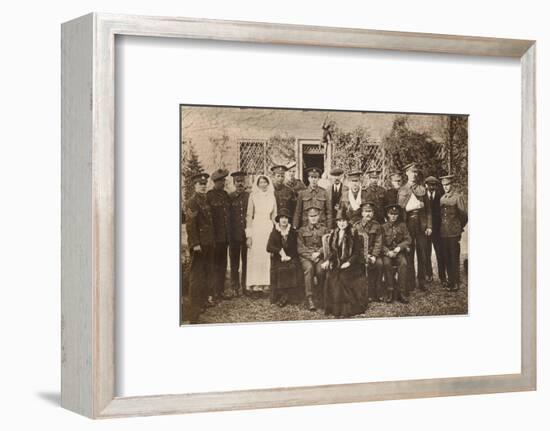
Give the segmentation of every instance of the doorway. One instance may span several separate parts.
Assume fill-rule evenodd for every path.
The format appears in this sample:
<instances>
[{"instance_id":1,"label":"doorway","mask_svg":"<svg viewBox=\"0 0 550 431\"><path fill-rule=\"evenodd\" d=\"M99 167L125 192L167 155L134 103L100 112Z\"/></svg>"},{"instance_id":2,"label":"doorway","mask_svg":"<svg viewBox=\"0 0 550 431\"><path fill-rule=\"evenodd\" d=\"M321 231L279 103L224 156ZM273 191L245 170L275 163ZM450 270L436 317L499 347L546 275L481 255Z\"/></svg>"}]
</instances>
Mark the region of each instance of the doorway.
<instances>
[{"instance_id":1,"label":"doorway","mask_svg":"<svg viewBox=\"0 0 550 431\"><path fill-rule=\"evenodd\" d=\"M324 169L324 154L307 154L303 153L303 164L302 179L305 185L309 187L309 181L307 177L307 169L313 167L318 167L323 173Z\"/></svg>"}]
</instances>

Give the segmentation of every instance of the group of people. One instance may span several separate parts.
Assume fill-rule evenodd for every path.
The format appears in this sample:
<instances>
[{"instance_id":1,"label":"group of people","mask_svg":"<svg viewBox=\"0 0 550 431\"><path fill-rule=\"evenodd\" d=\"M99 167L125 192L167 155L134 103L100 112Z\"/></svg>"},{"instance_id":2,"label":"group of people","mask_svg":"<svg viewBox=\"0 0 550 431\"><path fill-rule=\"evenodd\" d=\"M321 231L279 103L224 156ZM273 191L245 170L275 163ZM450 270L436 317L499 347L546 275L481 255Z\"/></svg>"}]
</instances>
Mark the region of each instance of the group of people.
<instances>
[{"instance_id":1,"label":"group of people","mask_svg":"<svg viewBox=\"0 0 550 431\"><path fill-rule=\"evenodd\" d=\"M380 170L350 172L346 176L341 168L330 170L330 184L325 188L318 185L322 174L320 167L307 169L308 187L288 173L289 167L283 165L273 166L271 178L265 175L256 176L251 191L247 184L247 173L240 171L231 173L235 190L231 194L224 191L229 173L221 168L212 173L213 189L206 191L209 174L197 173L192 179L195 184L195 193L187 203L186 222L191 261L189 276L189 308L187 317L191 323L197 322L201 312L220 301L243 294L255 297L270 292L271 302L283 307L290 302L303 302L309 310L323 309L328 316L347 317L364 313L370 301L408 302L409 293L417 287L423 291L433 279L431 259L432 246L436 254L439 280L444 288L455 292L459 286L460 237L467 222L467 209L462 195L453 188L453 176L429 177L422 181L419 169L414 162L389 176L393 187L387 190L379 185ZM228 254L232 296L226 296L225 281Z\"/></svg>"}]
</instances>

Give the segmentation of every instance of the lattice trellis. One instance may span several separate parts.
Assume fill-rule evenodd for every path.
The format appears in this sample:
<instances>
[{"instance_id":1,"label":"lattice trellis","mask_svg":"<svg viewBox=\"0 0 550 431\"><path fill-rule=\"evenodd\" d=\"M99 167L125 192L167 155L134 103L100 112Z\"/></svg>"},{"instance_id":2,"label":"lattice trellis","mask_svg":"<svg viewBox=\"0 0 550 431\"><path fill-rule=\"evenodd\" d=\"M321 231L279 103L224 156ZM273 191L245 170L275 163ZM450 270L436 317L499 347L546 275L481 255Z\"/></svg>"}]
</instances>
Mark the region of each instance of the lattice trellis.
<instances>
[{"instance_id":1,"label":"lattice trellis","mask_svg":"<svg viewBox=\"0 0 550 431\"><path fill-rule=\"evenodd\" d=\"M374 169L378 169L382 170L384 165L383 154L380 145L376 144L370 144L365 146L363 158L361 162L361 170L364 172L368 170Z\"/></svg>"},{"instance_id":2,"label":"lattice trellis","mask_svg":"<svg viewBox=\"0 0 550 431\"><path fill-rule=\"evenodd\" d=\"M248 173L256 175L261 174L265 174L267 171L267 142L259 140L248 140L244 141L239 141L239 169Z\"/></svg>"}]
</instances>

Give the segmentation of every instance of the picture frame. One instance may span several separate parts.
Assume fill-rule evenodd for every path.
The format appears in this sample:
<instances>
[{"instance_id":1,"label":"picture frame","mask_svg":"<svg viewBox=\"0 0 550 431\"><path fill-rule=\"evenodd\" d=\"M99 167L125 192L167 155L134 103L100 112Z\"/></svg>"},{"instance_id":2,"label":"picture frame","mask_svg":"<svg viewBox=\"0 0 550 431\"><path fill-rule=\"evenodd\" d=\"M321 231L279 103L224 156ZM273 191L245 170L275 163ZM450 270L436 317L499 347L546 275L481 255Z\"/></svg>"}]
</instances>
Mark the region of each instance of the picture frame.
<instances>
[{"instance_id":1,"label":"picture frame","mask_svg":"<svg viewBox=\"0 0 550 431\"><path fill-rule=\"evenodd\" d=\"M63 407L91 418L105 418L277 407L521 391L536 390L536 76L535 41L292 25L180 18L133 16L92 13L62 24L62 163L61 238L62 242L61 295L62 308L61 403ZM521 373L511 374L359 383L221 392L120 397L116 396L115 288L116 255L115 242L115 136L115 39L116 35L193 39L344 48L362 48L414 52L501 57L521 59L521 357Z\"/></svg>"}]
</instances>

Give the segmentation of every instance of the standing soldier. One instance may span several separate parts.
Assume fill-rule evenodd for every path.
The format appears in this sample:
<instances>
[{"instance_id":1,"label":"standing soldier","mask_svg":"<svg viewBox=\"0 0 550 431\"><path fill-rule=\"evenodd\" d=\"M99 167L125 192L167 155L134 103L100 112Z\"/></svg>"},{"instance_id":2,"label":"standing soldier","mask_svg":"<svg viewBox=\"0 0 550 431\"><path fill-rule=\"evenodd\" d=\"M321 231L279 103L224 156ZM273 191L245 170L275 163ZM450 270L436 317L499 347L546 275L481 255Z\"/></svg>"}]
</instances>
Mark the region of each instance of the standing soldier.
<instances>
[{"instance_id":1,"label":"standing soldier","mask_svg":"<svg viewBox=\"0 0 550 431\"><path fill-rule=\"evenodd\" d=\"M190 323L197 323L200 313L206 305L213 305L211 288L214 251L214 232L211 208L207 201L206 186L209 175L205 173L199 173L192 177L195 187L195 192L187 204L186 222L190 255L189 290L189 311L188 316Z\"/></svg>"},{"instance_id":2,"label":"standing soldier","mask_svg":"<svg viewBox=\"0 0 550 431\"><path fill-rule=\"evenodd\" d=\"M316 308L313 299L315 293L314 288L314 277L316 277L318 290L322 289L324 285L324 271L322 267L323 259L323 251L322 236L330 232L327 227L319 223L320 213L320 208L316 207L310 207L307 211L308 223L301 227L298 232L298 253L304 274L306 304L310 311L314 311Z\"/></svg>"},{"instance_id":3,"label":"standing soldier","mask_svg":"<svg viewBox=\"0 0 550 431\"><path fill-rule=\"evenodd\" d=\"M375 204L375 218L380 224L384 224L385 214L385 209L386 205L388 205L386 197L386 190L378 184L379 182L381 171L380 169L371 169L366 172L367 184L365 189L366 195L366 200Z\"/></svg>"},{"instance_id":4,"label":"standing soldier","mask_svg":"<svg viewBox=\"0 0 550 431\"><path fill-rule=\"evenodd\" d=\"M339 207L344 209L352 225L358 222L361 218L361 205L367 201L365 190L361 190L361 182L362 172L360 171L349 173L348 178L348 187L345 193L342 194Z\"/></svg>"},{"instance_id":5,"label":"standing soldier","mask_svg":"<svg viewBox=\"0 0 550 431\"><path fill-rule=\"evenodd\" d=\"M397 204L397 199L398 191L401 187L403 178L401 172L393 171L389 176L391 184L391 188L386 191L386 199L387 205Z\"/></svg>"},{"instance_id":6,"label":"standing soldier","mask_svg":"<svg viewBox=\"0 0 550 431\"><path fill-rule=\"evenodd\" d=\"M427 248L426 269L427 281L430 282L433 280L432 257L432 244L436 255L439 279L443 286L446 286L446 275L444 259L442 252L440 231L441 221L441 210L440 201L442 194L440 183L435 177L430 176L425 180L428 198L430 202L432 217L432 234L427 237Z\"/></svg>"},{"instance_id":7,"label":"standing soldier","mask_svg":"<svg viewBox=\"0 0 550 431\"><path fill-rule=\"evenodd\" d=\"M291 188L295 193L298 197L298 193L306 188L305 184L303 183L301 179L295 177L296 173L296 162L287 165L287 171L285 175L285 184Z\"/></svg>"},{"instance_id":8,"label":"standing soldier","mask_svg":"<svg viewBox=\"0 0 550 431\"><path fill-rule=\"evenodd\" d=\"M384 300L384 294L382 290L383 261L381 256L383 239L382 231L382 227L375 219L375 212L376 208L373 202L367 202L362 205L361 209L362 219L355 224L354 228L364 240L364 253L366 269L366 273L368 280L368 301L372 302L373 300L378 302Z\"/></svg>"},{"instance_id":9,"label":"standing soldier","mask_svg":"<svg viewBox=\"0 0 550 431\"><path fill-rule=\"evenodd\" d=\"M447 274L448 288L451 291L457 291L459 287L459 277L460 241L463 230L468 220L466 204L462 195L453 189L453 175L448 175L441 178L445 194L441 198L440 202L441 208L441 237L443 252Z\"/></svg>"},{"instance_id":10,"label":"standing soldier","mask_svg":"<svg viewBox=\"0 0 550 431\"><path fill-rule=\"evenodd\" d=\"M238 297L244 289L246 285L247 253L246 234L245 234L247 210L249 194L246 190L246 173L241 171L236 171L231 174L235 188L235 191L229 195L230 205L230 215L229 250L231 274L231 284L235 296ZM239 282L239 265L241 268L241 276Z\"/></svg>"},{"instance_id":11,"label":"standing soldier","mask_svg":"<svg viewBox=\"0 0 550 431\"><path fill-rule=\"evenodd\" d=\"M431 235L432 231L432 218L430 202L427 196L426 189L423 185L419 184L419 170L416 163L411 163L404 168L404 170L408 178L408 183L401 187L398 191L397 202L404 211L406 223L412 240L410 253L408 254L409 262L409 281L410 289L414 291L415 285L415 275L414 256L416 253L417 264L416 277L419 290L426 290L426 279L425 275L426 269L427 241L426 237Z\"/></svg>"},{"instance_id":12,"label":"standing soldier","mask_svg":"<svg viewBox=\"0 0 550 431\"><path fill-rule=\"evenodd\" d=\"M387 206L387 217L388 221L383 225L383 244L382 249L383 259L384 275L387 285L387 291L386 302L390 303L395 299L405 303L409 303L407 288L408 268L407 251L411 243L411 238L407 226L399 219L402 212L401 206L395 204ZM398 282L396 286L395 282L395 267L397 267L398 277Z\"/></svg>"},{"instance_id":13,"label":"standing soldier","mask_svg":"<svg viewBox=\"0 0 550 431\"><path fill-rule=\"evenodd\" d=\"M330 171L331 186L330 189L330 198L332 211L332 215L333 223L335 220L335 216L340 204L340 201L343 194L347 192L347 188L343 184L342 179L344 171L340 168L335 168ZM335 226L326 226L329 228L333 228Z\"/></svg>"},{"instance_id":14,"label":"standing soldier","mask_svg":"<svg viewBox=\"0 0 550 431\"><path fill-rule=\"evenodd\" d=\"M319 222L329 228L332 226L332 212L331 208L330 197L327 191L319 186L318 183L322 173L320 168L314 167L307 169L309 182L309 186L304 190L300 192L298 196L296 208L293 219L293 226L297 229L302 226L306 226L308 222L308 217L307 212L310 208L315 207L319 209Z\"/></svg>"},{"instance_id":15,"label":"standing soldier","mask_svg":"<svg viewBox=\"0 0 550 431\"><path fill-rule=\"evenodd\" d=\"M211 176L214 186L207 194L208 203L212 209L212 213L215 239L214 253L213 282L212 281L215 299L218 300L227 299L224 294L224 290L225 276L227 268L227 256L229 236L229 195L224 189L228 171L224 169L218 169Z\"/></svg>"},{"instance_id":16,"label":"standing soldier","mask_svg":"<svg viewBox=\"0 0 550 431\"><path fill-rule=\"evenodd\" d=\"M277 213L283 208L286 208L289 212L292 219L296 205L296 194L292 188L284 184L285 172L288 170L286 166L280 165L276 165L271 168L273 175L273 179L274 193L277 205Z\"/></svg>"}]
</instances>

